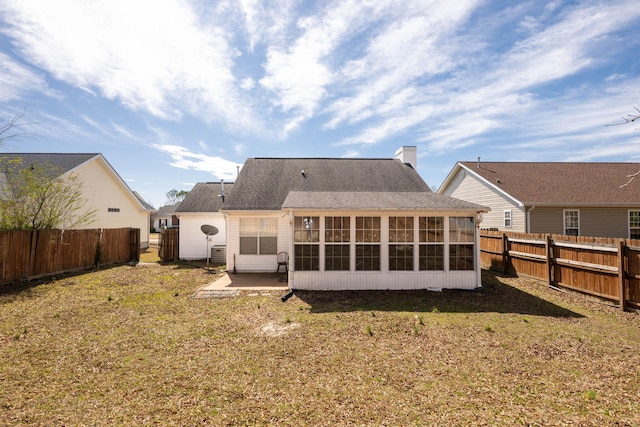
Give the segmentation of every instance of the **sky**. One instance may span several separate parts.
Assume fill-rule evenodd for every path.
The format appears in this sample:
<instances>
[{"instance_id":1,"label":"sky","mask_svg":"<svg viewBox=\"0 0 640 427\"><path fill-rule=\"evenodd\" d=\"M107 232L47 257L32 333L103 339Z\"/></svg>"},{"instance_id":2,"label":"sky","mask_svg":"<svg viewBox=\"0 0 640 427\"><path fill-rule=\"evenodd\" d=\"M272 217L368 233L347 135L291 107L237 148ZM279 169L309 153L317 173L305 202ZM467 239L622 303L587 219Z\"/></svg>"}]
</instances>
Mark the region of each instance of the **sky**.
<instances>
[{"instance_id":1,"label":"sky","mask_svg":"<svg viewBox=\"0 0 640 427\"><path fill-rule=\"evenodd\" d=\"M1 152L47 152L102 153L130 188L157 208L165 204L168 190L190 190L196 182L233 181L247 157L290 157L391 158L402 145L417 146L419 175L436 190L457 161L586 161L640 161L640 124L617 125L640 107L640 9L636 0L533 1L483 0L372 0L368 1L224 0L0 0L0 124L24 112L20 137L3 142Z\"/></svg>"}]
</instances>

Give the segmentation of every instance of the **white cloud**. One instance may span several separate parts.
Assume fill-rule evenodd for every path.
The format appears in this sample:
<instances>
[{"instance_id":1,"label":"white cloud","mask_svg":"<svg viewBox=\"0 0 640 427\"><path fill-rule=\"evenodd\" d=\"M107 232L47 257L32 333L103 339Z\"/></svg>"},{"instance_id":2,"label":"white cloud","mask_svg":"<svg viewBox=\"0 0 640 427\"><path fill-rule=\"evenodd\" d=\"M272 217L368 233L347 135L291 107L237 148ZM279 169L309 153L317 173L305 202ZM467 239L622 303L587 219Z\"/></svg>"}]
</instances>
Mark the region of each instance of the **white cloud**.
<instances>
[{"instance_id":1,"label":"white cloud","mask_svg":"<svg viewBox=\"0 0 640 427\"><path fill-rule=\"evenodd\" d=\"M10 25L2 31L11 37L18 48L29 61L52 74L55 78L92 93L98 93L112 100L119 100L130 109L143 110L163 119L176 120L187 112L209 120L213 117L235 127L245 128L255 126L251 109L241 102L232 71L235 52L228 42L226 33L222 28L200 21L196 13L185 0L164 1L161 8L155 1L132 1L121 0L85 2L80 0L62 0L54 3L46 1L9 1L0 9Z\"/></svg>"},{"instance_id":2,"label":"white cloud","mask_svg":"<svg viewBox=\"0 0 640 427\"><path fill-rule=\"evenodd\" d=\"M228 179L234 179L236 176L236 169L237 163L226 160L220 157L194 153L183 147L175 145L161 144L151 144L151 147L166 153L170 155L172 159L171 166L181 169L185 169L208 172L217 178Z\"/></svg>"},{"instance_id":3,"label":"white cloud","mask_svg":"<svg viewBox=\"0 0 640 427\"><path fill-rule=\"evenodd\" d=\"M18 99L26 92L30 91L44 93L50 96L60 97L60 95L49 88L44 77L40 74L27 67L16 62L10 57L0 51L0 102L7 102Z\"/></svg>"}]
</instances>

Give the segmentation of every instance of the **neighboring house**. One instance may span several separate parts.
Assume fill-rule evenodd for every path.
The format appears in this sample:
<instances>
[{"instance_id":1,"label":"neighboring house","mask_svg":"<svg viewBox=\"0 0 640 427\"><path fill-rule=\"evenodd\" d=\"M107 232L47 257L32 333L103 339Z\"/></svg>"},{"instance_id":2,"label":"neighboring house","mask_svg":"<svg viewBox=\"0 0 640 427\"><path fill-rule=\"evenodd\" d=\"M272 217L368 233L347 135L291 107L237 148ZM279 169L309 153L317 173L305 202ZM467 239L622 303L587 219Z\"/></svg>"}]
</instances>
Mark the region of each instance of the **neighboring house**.
<instances>
[{"instance_id":1,"label":"neighboring house","mask_svg":"<svg viewBox=\"0 0 640 427\"><path fill-rule=\"evenodd\" d=\"M218 211L222 208L224 201L233 188L233 183L213 182L197 183L174 212L180 218L179 249L179 259L198 259L215 258L210 250L218 251L222 257L221 263L224 263L224 247L226 243L226 229L224 215ZM201 230L203 225L213 226L218 230L217 234L208 236Z\"/></svg>"},{"instance_id":2,"label":"neighboring house","mask_svg":"<svg viewBox=\"0 0 640 427\"><path fill-rule=\"evenodd\" d=\"M439 193L490 207L492 211L484 215L482 227L507 231L621 238L640 238L640 180L629 181L629 176L640 171L640 163L579 163L557 162L478 162L458 162L438 189Z\"/></svg>"},{"instance_id":3,"label":"neighboring house","mask_svg":"<svg viewBox=\"0 0 640 427\"><path fill-rule=\"evenodd\" d=\"M172 228L179 227L180 223L179 217L175 213L176 209L180 206L181 202L171 205L166 205L161 207L155 212L151 215L152 221L152 225L156 231L160 231L163 228Z\"/></svg>"},{"instance_id":4,"label":"neighboring house","mask_svg":"<svg viewBox=\"0 0 640 427\"><path fill-rule=\"evenodd\" d=\"M102 155L98 153L77 154L69 153L0 153L0 158L11 159L22 158L22 167L29 167L35 163L43 168L50 167L62 176L75 175L82 184L82 194L87 201L85 206L89 210L95 210L95 221L89 224L85 224L75 227L80 229L103 228L123 228L128 227L140 229L140 244L143 249L149 246L149 232L150 212L154 209L138 197L134 193Z\"/></svg>"},{"instance_id":5,"label":"neighboring house","mask_svg":"<svg viewBox=\"0 0 640 427\"><path fill-rule=\"evenodd\" d=\"M227 269L239 272L276 272L278 265L277 253L285 252L289 255L288 285L292 289L335 290L360 289L437 289L448 288L473 289L481 286L477 221L478 214L487 210L482 206L433 193L416 171L416 147L402 147L393 159L305 158L251 158L246 161L221 211L226 214L227 234Z\"/></svg>"}]
</instances>

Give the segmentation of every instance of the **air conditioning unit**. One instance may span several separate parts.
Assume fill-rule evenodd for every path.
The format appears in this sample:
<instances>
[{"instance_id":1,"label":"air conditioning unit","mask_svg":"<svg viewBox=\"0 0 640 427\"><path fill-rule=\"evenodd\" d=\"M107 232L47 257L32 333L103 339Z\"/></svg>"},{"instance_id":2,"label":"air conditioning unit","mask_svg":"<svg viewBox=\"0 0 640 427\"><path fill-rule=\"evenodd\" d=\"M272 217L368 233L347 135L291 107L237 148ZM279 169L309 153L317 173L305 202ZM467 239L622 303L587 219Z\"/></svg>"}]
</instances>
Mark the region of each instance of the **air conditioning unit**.
<instances>
[{"instance_id":1,"label":"air conditioning unit","mask_svg":"<svg viewBox=\"0 0 640 427\"><path fill-rule=\"evenodd\" d=\"M222 245L215 245L211 247L211 263L216 264L226 264L226 246Z\"/></svg>"}]
</instances>

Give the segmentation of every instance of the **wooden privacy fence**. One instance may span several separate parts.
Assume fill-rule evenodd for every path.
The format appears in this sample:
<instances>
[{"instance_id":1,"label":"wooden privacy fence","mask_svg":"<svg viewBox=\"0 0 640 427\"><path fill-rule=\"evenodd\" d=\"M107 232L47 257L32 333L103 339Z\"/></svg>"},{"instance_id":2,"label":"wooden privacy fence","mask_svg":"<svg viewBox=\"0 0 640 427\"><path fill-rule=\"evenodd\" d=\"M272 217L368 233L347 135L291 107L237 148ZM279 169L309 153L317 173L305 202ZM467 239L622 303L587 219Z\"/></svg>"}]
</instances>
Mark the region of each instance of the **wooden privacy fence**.
<instances>
[{"instance_id":1,"label":"wooden privacy fence","mask_svg":"<svg viewBox=\"0 0 640 427\"><path fill-rule=\"evenodd\" d=\"M23 231L19 230L7 231L0 231L0 284L9 283L14 281L39 277L64 272L85 269L101 264L108 264L135 261L139 261L140 230L132 228L119 228L121 229L49 230Z\"/></svg>"},{"instance_id":2,"label":"wooden privacy fence","mask_svg":"<svg viewBox=\"0 0 640 427\"><path fill-rule=\"evenodd\" d=\"M168 262L173 261L179 259L179 228L168 228L166 229L162 229L159 236L158 251L158 255L162 262Z\"/></svg>"},{"instance_id":3,"label":"wooden privacy fence","mask_svg":"<svg viewBox=\"0 0 640 427\"><path fill-rule=\"evenodd\" d=\"M560 286L616 302L624 310L627 306L640 310L640 240L582 237L548 234L519 233L481 230L481 264L508 274L521 275L543 280L552 285Z\"/></svg>"}]
</instances>

